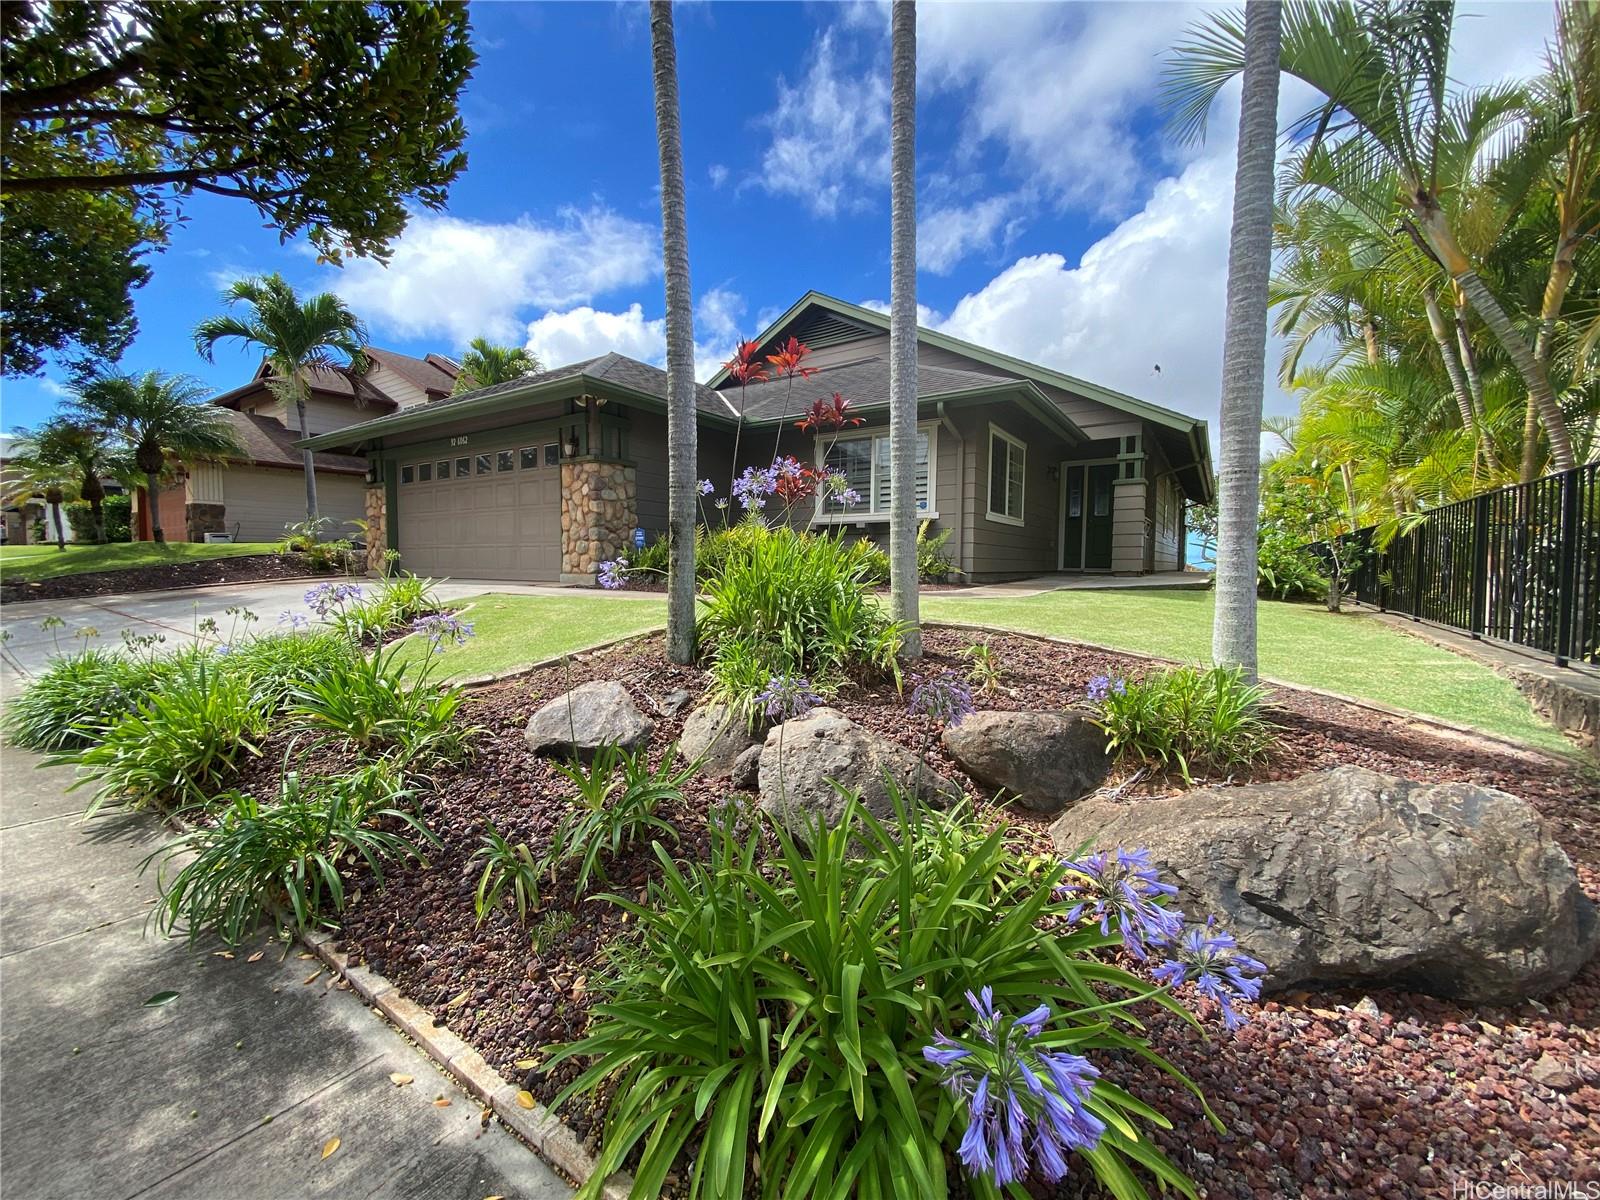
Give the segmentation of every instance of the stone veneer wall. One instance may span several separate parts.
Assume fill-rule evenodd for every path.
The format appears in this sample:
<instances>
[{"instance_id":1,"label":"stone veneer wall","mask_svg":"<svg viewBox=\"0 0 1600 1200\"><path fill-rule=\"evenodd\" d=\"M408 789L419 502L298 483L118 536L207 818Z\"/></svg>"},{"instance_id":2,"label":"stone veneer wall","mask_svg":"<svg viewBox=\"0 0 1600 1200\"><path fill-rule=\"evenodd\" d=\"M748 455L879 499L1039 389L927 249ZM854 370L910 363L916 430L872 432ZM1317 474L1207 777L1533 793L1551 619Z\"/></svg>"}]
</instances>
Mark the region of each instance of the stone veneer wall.
<instances>
[{"instance_id":1,"label":"stone veneer wall","mask_svg":"<svg viewBox=\"0 0 1600 1200\"><path fill-rule=\"evenodd\" d=\"M593 583L600 564L624 554L637 524L637 484L635 468L616 461L586 458L563 461L561 468L561 578L564 583Z\"/></svg>"},{"instance_id":2,"label":"stone veneer wall","mask_svg":"<svg viewBox=\"0 0 1600 1200\"><path fill-rule=\"evenodd\" d=\"M187 541L196 543L204 542L206 533L221 533L226 531L225 516L225 506L220 503L190 502L185 505L185 524Z\"/></svg>"},{"instance_id":3,"label":"stone veneer wall","mask_svg":"<svg viewBox=\"0 0 1600 1200\"><path fill-rule=\"evenodd\" d=\"M381 575L384 571L384 557L387 547L387 508L385 486L381 484L366 487L364 496L365 518L367 524L366 543L366 569Z\"/></svg>"}]
</instances>

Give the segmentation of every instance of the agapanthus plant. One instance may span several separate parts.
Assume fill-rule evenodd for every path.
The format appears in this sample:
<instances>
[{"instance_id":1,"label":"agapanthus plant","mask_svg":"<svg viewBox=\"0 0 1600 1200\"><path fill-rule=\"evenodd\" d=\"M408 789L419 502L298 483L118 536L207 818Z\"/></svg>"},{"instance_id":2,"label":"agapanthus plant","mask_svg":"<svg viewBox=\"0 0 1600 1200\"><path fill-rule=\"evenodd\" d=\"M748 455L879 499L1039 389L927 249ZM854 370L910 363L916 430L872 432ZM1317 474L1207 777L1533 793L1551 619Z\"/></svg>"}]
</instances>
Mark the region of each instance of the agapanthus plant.
<instances>
[{"instance_id":1,"label":"agapanthus plant","mask_svg":"<svg viewBox=\"0 0 1600 1200\"><path fill-rule=\"evenodd\" d=\"M1087 699L1097 704L1103 701L1110 695L1122 695L1126 693L1126 680L1120 677L1115 677L1102 673L1091 678L1086 689Z\"/></svg>"},{"instance_id":2,"label":"agapanthus plant","mask_svg":"<svg viewBox=\"0 0 1600 1200\"><path fill-rule=\"evenodd\" d=\"M1050 1047L1042 1038L1052 1010L1043 1004L1015 1019L994 1006L992 991L986 986L977 994L965 993L974 1015L968 1036L959 1040L937 1031L934 1043L923 1050L923 1057L941 1072L942 1082L966 1109L966 1127L957 1155L971 1176L989 1178L998 1188L1021 1182L1033 1174L1052 1184L1068 1175L1067 1157L1072 1151L1094 1149L1105 1131L1105 1123L1085 1106L1099 1072L1086 1058Z\"/></svg>"},{"instance_id":3,"label":"agapanthus plant","mask_svg":"<svg viewBox=\"0 0 1600 1200\"><path fill-rule=\"evenodd\" d=\"M325 618L348 601L361 599L362 593L361 587L353 583L324 582L305 592L304 603L320 618Z\"/></svg>"},{"instance_id":4,"label":"agapanthus plant","mask_svg":"<svg viewBox=\"0 0 1600 1200\"><path fill-rule=\"evenodd\" d=\"M1215 916L1209 916L1204 924L1192 924L1166 947L1167 958L1152 971L1152 978L1175 989L1191 982L1200 995L1217 1004L1226 1028L1231 1032L1244 1024L1246 1019L1237 1007L1239 1001L1254 1002L1259 998L1261 979L1267 969L1264 964L1244 953L1233 936L1219 927Z\"/></svg>"},{"instance_id":5,"label":"agapanthus plant","mask_svg":"<svg viewBox=\"0 0 1600 1200\"><path fill-rule=\"evenodd\" d=\"M447 642L463 644L474 635L473 623L463 621L453 613L436 613L415 618L411 626L412 632L419 634L427 639L432 649L438 650Z\"/></svg>"},{"instance_id":6,"label":"agapanthus plant","mask_svg":"<svg viewBox=\"0 0 1600 1200\"><path fill-rule=\"evenodd\" d=\"M970 685L955 672L945 671L937 675L918 681L913 690L908 707L911 714L925 716L942 726L955 726L975 711Z\"/></svg>"},{"instance_id":7,"label":"agapanthus plant","mask_svg":"<svg viewBox=\"0 0 1600 1200\"><path fill-rule=\"evenodd\" d=\"M755 704L763 710L769 719L776 721L787 721L798 717L822 702L822 697L815 693L806 677L786 674L772 677L764 690L755 697Z\"/></svg>"},{"instance_id":8,"label":"agapanthus plant","mask_svg":"<svg viewBox=\"0 0 1600 1200\"><path fill-rule=\"evenodd\" d=\"M608 590L616 590L625 586L628 561L624 557L619 559L602 562L598 570L597 579L600 586Z\"/></svg>"},{"instance_id":9,"label":"agapanthus plant","mask_svg":"<svg viewBox=\"0 0 1600 1200\"><path fill-rule=\"evenodd\" d=\"M1102 935L1109 935L1114 923L1127 949L1136 959L1145 960L1151 946L1164 946L1179 936L1183 927L1183 913L1166 908L1164 903L1178 893L1174 886L1161 880L1146 849L1099 851L1080 860L1063 860L1064 874L1056 889L1056 898L1073 904L1066 917L1071 924L1085 919L1098 922Z\"/></svg>"}]
</instances>

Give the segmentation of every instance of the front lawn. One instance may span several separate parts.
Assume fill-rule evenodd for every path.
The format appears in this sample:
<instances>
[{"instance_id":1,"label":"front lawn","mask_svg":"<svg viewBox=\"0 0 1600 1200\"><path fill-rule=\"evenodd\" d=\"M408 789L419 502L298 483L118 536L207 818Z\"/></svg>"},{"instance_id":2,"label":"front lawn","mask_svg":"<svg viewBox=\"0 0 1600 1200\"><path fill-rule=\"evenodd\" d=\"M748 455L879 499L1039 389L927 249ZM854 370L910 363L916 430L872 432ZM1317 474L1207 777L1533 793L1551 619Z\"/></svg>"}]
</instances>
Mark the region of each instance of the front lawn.
<instances>
[{"instance_id":1,"label":"front lawn","mask_svg":"<svg viewBox=\"0 0 1600 1200\"><path fill-rule=\"evenodd\" d=\"M463 620L473 624L475 636L463 644L445 646L435 656L441 678L463 678L504 673L513 669L659 627L665 624L665 597L658 595L620 597L578 591L569 596L520 596L488 592L451 606ZM414 639L402 653L402 658L421 659L428 649L422 639Z\"/></svg>"},{"instance_id":2,"label":"front lawn","mask_svg":"<svg viewBox=\"0 0 1600 1200\"><path fill-rule=\"evenodd\" d=\"M1262 601L1258 609L1260 674L1268 678L1315 687L1447 720L1560 752L1571 752L1571 743L1537 714L1511 683L1488 668L1354 613L1330 614L1317 605ZM1209 662L1214 601L1211 591L1133 590L1059 591L1015 599L966 599L955 596L924 595L920 604L924 621L957 621L1063 637L1185 661Z\"/></svg>"},{"instance_id":3,"label":"front lawn","mask_svg":"<svg viewBox=\"0 0 1600 1200\"><path fill-rule=\"evenodd\" d=\"M175 564L276 553L277 543L240 543L133 542L97 545L69 543L64 551L52 545L0 546L0 579L7 583L28 583L59 576L113 570L149 568Z\"/></svg>"}]
</instances>

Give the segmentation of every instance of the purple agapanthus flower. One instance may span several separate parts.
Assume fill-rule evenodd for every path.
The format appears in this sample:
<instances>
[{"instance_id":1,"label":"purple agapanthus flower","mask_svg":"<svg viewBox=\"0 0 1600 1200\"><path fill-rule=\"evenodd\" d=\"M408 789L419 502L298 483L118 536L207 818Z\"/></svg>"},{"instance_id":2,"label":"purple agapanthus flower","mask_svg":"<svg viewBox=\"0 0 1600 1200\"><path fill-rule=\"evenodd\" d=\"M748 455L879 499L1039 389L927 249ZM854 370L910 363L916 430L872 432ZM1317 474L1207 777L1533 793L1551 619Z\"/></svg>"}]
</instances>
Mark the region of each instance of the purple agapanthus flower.
<instances>
[{"instance_id":1,"label":"purple agapanthus flower","mask_svg":"<svg viewBox=\"0 0 1600 1200\"><path fill-rule=\"evenodd\" d=\"M610 590L614 590L625 587L628 562L624 557L619 559L602 562L598 570L597 581L601 587Z\"/></svg>"},{"instance_id":2,"label":"purple agapanthus flower","mask_svg":"<svg viewBox=\"0 0 1600 1200\"><path fill-rule=\"evenodd\" d=\"M285 610L279 614L277 621L279 625L288 625L294 630L302 630L308 626L309 620L305 615L289 610Z\"/></svg>"},{"instance_id":3,"label":"purple agapanthus flower","mask_svg":"<svg viewBox=\"0 0 1600 1200\"><path fill-rule=\"evenodd\" d=\"M318 585L307 591L304 596L305 603L317 616L326 618L333 610L351 600L359 600L362 595L362 587L353 583L341 583L327 582Z\"/></svg>"},{"instance_id":4,"label":"purple agapanthus flower","mask_svg":"<svg viewBox=\"0 0 1600 1200\"><path fill-rule=\"evenodd\" d=\"M1226 1030L1235 1031L1247 1021L1236 1006L1239 1002L1254 1002L1259 998L1261 979L1267 969L1264 964L1244 953L1233 936L1217 926L1216 916L1209 916L1204 924L1191 924L1169 947L1169 957L1151 972L1154 979L1175 989L1191 981L1200 994L1218 1004Z\"/></svg>"},{"instance_id":5,"label":"purple agapanthus flower","mask_svg":"<svg viewBox=\"0 0 1600 1200\"><path fill-rule=\"evenodd\" d=\"M1160 879L1145 848L1129 850L1120 847L1113 851L1102 851L1080 860L1063 860L1066 873L1056 887L1056 899L1075 903L1066 918L1073 924L1086 916L1090 921L1098 921L1102 934L1109 934L1113 920L1117 925L1125 947L1136 959L1145 960L1149 948L1167 945L1183 931L1183 914L1163 907L1165 901L1176 895L1176 887Z\"/></svg>"},{"instance_id":6,"label":"purple agapanthus flower","mask_svg":"<svg viewBox=\"0 0 1600 1200\"><path fill-rule=\"evenodd\" d=\"M1092 702L1098 703L1104 701L1110 694L1122 695L1126 694L1126 680L1120 677L1114 678L1107 674L1100 674L1093 677L1089 682L1086 689L1087 698Z\"/></svg>"},{"instance_id":7,"label":"purple agapanthus flower","mask_svg":"<svg viewBox=\"0 0 1600 1200\"><path fill-rule=\"evenodd\" d=\"M731 487L732 498L738 501L748 513L765 507L766 499L776 491L780 470L775 466L766 468L747 467Z\"/></svg>"},{"instance_id":8,"label":"purple agapanthus flower","mask_svg":"<svg viewBox=\"0 0 1600 1200\"><path fill-rule=\"evenodd\" d=\"M764 710L769 719L783 721L797 718L822 702L822 697L816 694L805 677L785 674L771 677L766 688L756 696L755 703Z\"/></svg>"},{"instance_id":9,"label":"purple agapanthus flower","mask_svg":"<svg viewBox=\"0 0 1600 1200\"><path fill-rule=\"evenodd\" d=\"M913 690L908 708L911 714L927 716L940 725L955 726L975 711L970 687L965 680L953 672L945 671L939 675L918 682Z\"/></svg>"},{"instance_id":10,"label":"purple agapanthus flower","mask_svg":"<svg viewBox=\"0 0 1600 1200\"><path fill-rule=\"evenodd\" d=\"M426 637L434 649L438 649L447 641L462 645L475 634L472 622L464 622L452 613L437 613L416 618L411 625L412 632Z\"/></svg>"},{"instance_id":11,"label":"purple agapanthus flower","mask_svg":"<svg viewBox=\"0 0 1600 1200\"><path fill-rule=\"evenodd\" d=\"M697 489L699 494L703 496L711 494L714 490L714 485L710 479L704 479L698 482Z\"/></svg>"},{"instance_id":12,"label":"purple agapanthus flower","mask_svg":"<svg viewBox=\"0 0 1600 1200\"><path fill-rule=\"evenodd\" d=\"M1038 1041L1052 1013L1045 1004L1016 1019L996 1009L990 987L965 995L973 1010L972 1037L959 1041L936 1030L934 1042L922 1050L925 1060L940 1070L943 1085L967 1108L967 1125L957 1153L970 1175L987 1176L1001 1189L1035 1174L1047 1182L1057 1182L1068 1174L1067 1156L1073 1150L1096 1148L1105 1130L1104 1122L1086 1106L1099 1072L1086 1058L1041 1046Z\"/></svg>"},{"instance_id":13,"label":"purple agapanthus flower","mask_svg":"<svg viewBox=\"0 0 1600 1200\"><path fill-rule=\"evenodd\" d=\"M853 507L861 503L862 498L859 492L852 487L847 487L839 496L842 503L848 507Z\"/></svg>"}]
</instances>

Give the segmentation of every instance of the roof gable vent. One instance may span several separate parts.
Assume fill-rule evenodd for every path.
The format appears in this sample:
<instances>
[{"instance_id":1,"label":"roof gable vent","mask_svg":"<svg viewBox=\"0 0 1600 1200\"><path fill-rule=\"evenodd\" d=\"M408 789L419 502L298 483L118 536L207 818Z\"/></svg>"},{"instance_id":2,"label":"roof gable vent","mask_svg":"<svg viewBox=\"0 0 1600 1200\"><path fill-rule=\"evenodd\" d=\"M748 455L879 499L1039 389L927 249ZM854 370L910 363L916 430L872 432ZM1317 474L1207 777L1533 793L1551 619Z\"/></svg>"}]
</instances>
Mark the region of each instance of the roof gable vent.
<instances>
[{"instance_id":1,"label":"roof gable vent","mask_svg":"<svg viewBox=\"0 0 1600 1200\"><path fill-rule=\"evenodd\" d=\"M797 338L812 350L818 350L873 336L875 331L824 309L814 308L794 322L787 332Z\"/></svg>"}]
</instances>

